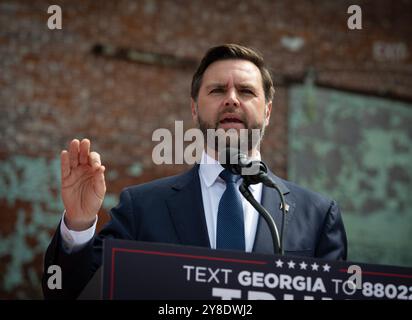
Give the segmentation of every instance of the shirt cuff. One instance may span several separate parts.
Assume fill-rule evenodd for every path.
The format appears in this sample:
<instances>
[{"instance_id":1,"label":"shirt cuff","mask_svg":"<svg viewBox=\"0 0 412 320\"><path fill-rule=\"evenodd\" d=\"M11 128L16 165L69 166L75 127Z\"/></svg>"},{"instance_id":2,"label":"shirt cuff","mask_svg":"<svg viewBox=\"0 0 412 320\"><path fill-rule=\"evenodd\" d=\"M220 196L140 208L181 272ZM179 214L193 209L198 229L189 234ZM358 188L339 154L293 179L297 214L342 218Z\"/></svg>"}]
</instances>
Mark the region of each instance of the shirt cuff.
<instances>
[{"instance_id":1,"label":"shirt cuff","mask_svg":"<svg viewBox=\"0 0 412 320\"><path fill-rule=\"evenodd\" d=\"M97 214L93 225L89 228L83 231L77 231L71 230L65 225L64 219L66 211L64 211L61 221L60 228L60 232L62 239L62 246L64 251L68 254L74 253L81 250L93 237L95 232L98 218Z\"/></svg>"}]
</instances>

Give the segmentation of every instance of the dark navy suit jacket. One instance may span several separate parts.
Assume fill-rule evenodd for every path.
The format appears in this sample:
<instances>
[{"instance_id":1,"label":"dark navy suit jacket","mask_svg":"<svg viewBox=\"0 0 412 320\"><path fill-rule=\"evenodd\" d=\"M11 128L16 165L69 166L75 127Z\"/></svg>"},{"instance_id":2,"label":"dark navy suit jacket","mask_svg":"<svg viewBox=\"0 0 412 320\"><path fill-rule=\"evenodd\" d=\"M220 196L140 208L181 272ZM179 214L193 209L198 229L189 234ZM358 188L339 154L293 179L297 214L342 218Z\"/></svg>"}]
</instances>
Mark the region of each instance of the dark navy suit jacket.
<instances>
[{"instance_id":1,"label":"dark navy suit jacket","mask_svg":"<svg viewBox=\"0 0 412 320\"><path fill-rule=\"evenodd\" d=\"M116 238L141 241L166 243L206 247L210 247L204 211L198 171L199 166L197 165L190 170L180 175L164 178L140 185L128 187L121 192L119 204L110 211L111 219L105 227L81 251L67 255L62 248L59 226L46 252L43 280L43 291L46 298L76 298L102 263L102 243L105 238ZM270 173L270 175L279 186L289 207L289 211L286 216L286 232L284 236L285 255L307 256L333 260L345 260L347 255L347 244L346 235L339 208L335 202L319 194L310 191L282 179ZM259 217L253 252L268 254L273 254L272 237L264 219ZM280 197L275 190L264 186L262 192L262 204L272 215L277 225L281 225ZM49 290L47 286L47 267L53 264L61 265L63 290Z\"/></svg>"}]
</instances>

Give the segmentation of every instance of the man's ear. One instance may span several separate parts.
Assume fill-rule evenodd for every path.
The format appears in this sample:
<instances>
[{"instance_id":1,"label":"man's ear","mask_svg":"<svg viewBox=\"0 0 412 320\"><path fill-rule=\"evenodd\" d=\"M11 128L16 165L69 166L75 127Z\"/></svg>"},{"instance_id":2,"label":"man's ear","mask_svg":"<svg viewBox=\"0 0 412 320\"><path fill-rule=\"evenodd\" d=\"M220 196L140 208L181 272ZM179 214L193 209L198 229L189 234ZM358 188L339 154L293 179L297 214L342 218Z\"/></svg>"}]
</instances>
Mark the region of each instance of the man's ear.
<instances>
[{"instance_id":1,"label":"man's ear","mask_svg":"<svg viewBox=\"0 0 412 320\"><path fill-rule=\"evenodd\" d=\"M193 98L191 98L191 108L192 118L195 123L198 124L198 118L197 109L196 105L197 105Z\"/></svg>"},{"instance_id":2,"label":"man's ear","mask_svg":"<svg viewBox=\"0 0 412 320\"><path fill-rule=\"evenodd\" d=\"M269 123L272 107L272 101L270 101L267 105L265 109L265 122L267 126Z\"/></svg>"}]
</instances>

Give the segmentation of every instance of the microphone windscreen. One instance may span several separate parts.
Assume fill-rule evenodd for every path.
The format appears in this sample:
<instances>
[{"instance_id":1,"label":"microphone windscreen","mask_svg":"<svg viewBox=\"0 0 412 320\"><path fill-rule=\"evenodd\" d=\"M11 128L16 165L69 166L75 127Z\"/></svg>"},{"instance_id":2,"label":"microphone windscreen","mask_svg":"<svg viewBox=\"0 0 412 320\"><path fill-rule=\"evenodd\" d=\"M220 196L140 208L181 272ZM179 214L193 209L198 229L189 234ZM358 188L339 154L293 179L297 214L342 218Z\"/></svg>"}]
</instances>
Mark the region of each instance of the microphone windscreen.
<instances>
[{"instance_id":1,"label":"microphone windscreen","mask_svg":"<svg viewBox=\"0 0 412 320\"><path fill-rule=\"evenodd\" d=\"M218 161L224 168L225 166L226 165L233 164L237 164L238 160L237 159L239 152L237 149L231 148L225 148L219 152L218 155Z\"/></svg>"},{"instance_id":2,"label":"microphone windscreen","mask_svg":"<svg viewBox=\"0 0 412 320\"><path fill-rule=\"evenodd\" d=\"M233 173L235 174L239 174L239 159L241 155L238 149L232 148L226 148L224 149L218 153L218 161L224 168L229 170Z\"/></svg>"}]
</instances>

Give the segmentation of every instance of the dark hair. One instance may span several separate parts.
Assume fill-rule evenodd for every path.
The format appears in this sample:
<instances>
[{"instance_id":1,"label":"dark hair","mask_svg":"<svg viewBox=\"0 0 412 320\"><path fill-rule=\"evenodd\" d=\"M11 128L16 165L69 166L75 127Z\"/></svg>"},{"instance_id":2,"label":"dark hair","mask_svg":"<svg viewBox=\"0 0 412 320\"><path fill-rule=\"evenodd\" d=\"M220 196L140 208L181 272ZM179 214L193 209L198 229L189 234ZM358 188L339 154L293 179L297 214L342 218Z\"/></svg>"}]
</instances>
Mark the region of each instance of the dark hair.
<instances>
[{"instance_id":1,"label":"dark hair","mask_svg":"<svg viewBox=\"0 0 412 320\"><path fill-rule=\"evenodd\" d=\"M265 65L263 58L258 52L250 48L235 44L225 44L219 46L213 47L209 49L201 61L193 77L191 87L191 96L196 102L202 82L203 75L207 68L213 63L220 60L235 59L247 60L255 64L261 72L263 89L264 89L266 103L272 100L275 92L272 79L269 71Z\"/></svg>"}]
</instances>

